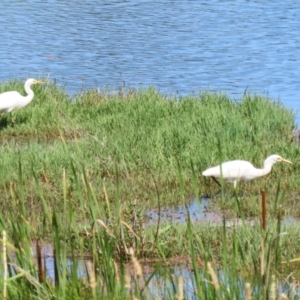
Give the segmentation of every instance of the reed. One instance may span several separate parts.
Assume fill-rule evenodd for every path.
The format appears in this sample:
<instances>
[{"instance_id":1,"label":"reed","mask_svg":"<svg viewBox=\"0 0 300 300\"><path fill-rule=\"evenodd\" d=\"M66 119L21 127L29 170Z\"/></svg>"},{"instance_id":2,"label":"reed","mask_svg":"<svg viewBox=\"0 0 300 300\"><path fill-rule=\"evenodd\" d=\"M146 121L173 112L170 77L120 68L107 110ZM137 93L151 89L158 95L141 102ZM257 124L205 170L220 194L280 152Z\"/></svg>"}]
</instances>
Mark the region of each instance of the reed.
<instances>
[{"instance_id":1,"label":"reed","mask_svg":"<svg viewBox=\"0 0 300 300\"><path fill-rule=\"evenodd\" d=\"M178 201L180 189L177 179L177 163L181 166L186 196L191 195L194 191L190 166L192 162L201 194L215 195L218 188L213 182L202 177L201 172L208 167L219 163L219 153L218 142L222 150L222 161L240 158L251 161L259 167L268 154L278 153L294 162L293 166L275 166L271 175L261 181L268 186L268 193L276 194L276 183L281 177L283 189L293 192L293 199L298 197L296 192L299 166L298 165L299 148L296 142L291 142L295 123L295 115L280 104L256 95L246 95L239 101L233 101L223 94L216 94L204 92L196 96L174 97L167 98L152 88L117 94L99 91L85 91L70 99L66 92L53 84L37 87L34 101L27 107L14 113L15 123L11 123L9 116L3 114L0 125L1 154L0 171L2 202L4 206L11 204L8 188L10 184L18 185L18 160L22 161L24 182L26 189L26 202L31 203L33 210L39 212L40 195L36 187L36 180L45 189L47 201L54 205L60 190L61 170L79 172L84 165L89 180L95 188L95 193L101 194L101 201L105 201L105 196L101 190L105 181L105 187L111 198L117 198L115 170L117 165L119 176L119 192L125 200L138 199L137 204L141 203L149 207L157 204L158 192L162 204L170 204ZM260 179L248 184L242 185L242 193L250 197L254 191L262 186ZM76 204L79 200L74 189L75 178L70 178L67 187L68 196ZM22 89L23 83L13 82L0 89ZM254 204L244 209L248 215L257 214L259 207ZM223 203L224 209L232 208L232 202Z\"/></svg>"},{"instance_id":2,"label":"reed","mask_svg":"<svg viewBox=\"0 0 300 300\"><path fill-rule=\"evenodd\" d=\"M291 138L294 126L294 114L281 105L256 95L246 95L239 101L232 101L226 95L206 93L178 98L167 98L152 88L116 94L98 91L85 91L72 99L55 85L36 88L36 99L27 107L14 113L15 124L7 115L2 116L0 134L2 158L0 164L1 196L0 229L7 234L2 237L0 292L7 299L152 299L160 297L164 299L188 299L194 297L202 299L254 299L299 298L294 288L298 278L293 259L299 257L299 226L282 224L282 217L297 198L298 146ZM229 214L242 218L242 226L227 227L225 221L220 227L193 223L189 215L183 224L159 220L157 224L144 226L144 211L149 207L179 202L183 204L188 196L195 195L200 203L202 194L214 194L218 188L200 176L202 169L226 159L241 158L260 164L266 155L277 152L295 162L292 167L276 166L269 177L243 186L231 197L231 187L223 183L221 196L211 200L211 206L220 209L230 209ZM247 216L261 216L260 188L266 191L263 229L259 218L251 227L246 221ZM177 272L177 265L170 266L170 259L185 256L189 279ZM43 265L42 246L50 243L53 248L53 265ZM21 88L21 82L11 82L9 86L0 86L0 90ZM148 272L143 262L147 259L153 261ZM288 276L293 270L294 278ZM187 282L192 284L192 292Z\"/></svg>"},{"instance_id":3,"label":"reed","mask_svg":"<svg viewBox=\"0 0 300 300\"><path fill-rule=\"evenodd\" d=\"M251 227L246 224L238 227L214 226L193 224L188 218L186 225L162 222L156 237L157 226L148 226L142 236L133 230L133 224L124 220L124 208L120 207L108 218L101 202L97 202L93 187L87 180L84 185L87 198L75 212L64 191L69 174L63 170L61 185L62 193L66 196L61 199L63 209L59 210L46 209L41 217L47 222L50 212L52 229L48 231L46 227L37 234L34 220L27 218L28 213L26 205L17 218L12 210L10 218L13 222L2 220L2 225L9 233L6 240L7 250L7 263L0 269L5 274L3 267L8 266L8 278L3 277L2 288L7 281L7 299L23 299L35 294L37 298L50 298L55 297L67 299L77 298L86 299L98 298L109 299L123 299L135 297L139 299L151 299L158 294L182 298L192 296L182 285L181 275L172 275L172 268L166 269L167 259L177 256L186 256L190 258L186 262L192 266L194 275L190 276L195 288L192 294L200 298L231 299L245 299L244 288L247 281L253 289L246 288L247 298L250 294L253 299L267 299L268 295L278 295L277 281L282 281L292 269L291 265L283 267L281 261L288 261L298 255L299 245L297 241L300 229L292 226L283 228L280 219L275 215L267 214L267 227L262 229L260 219ZM39 244L51 241L54 250L53 277L41 276L39 253L34 254L32 238L41 234ZM146 257L160 260L149 274L144 272L141 261ZM148 286L158 278L164 278L164 290L158 287L154 290ZM87 259L85 275L79 275L79 264ZM285 297L293 296L292 288L284 288ZM81 224L77 223L77 210L82 217ZM275 199L274 203L279 209L280 201ZM84 182L85 174L77 174L78 178L82 177ZM132 269L127 269L130 261L132 261ZM82 185L78 180L76 191ZM89 213L89 207L93 207L94 213ZM86 217L79 212L85 209ZM83 281L85 276L89 278L87 282ZM20 181L23 176L20 170ZM271 279L275 275L278 280ZM143 243L136 242L143 239ZM44 271L49 274L50 269ZM261 238L264 244L262 249ZM184 196L184 186L182 192Z\"/></svg>"}]
</instances>

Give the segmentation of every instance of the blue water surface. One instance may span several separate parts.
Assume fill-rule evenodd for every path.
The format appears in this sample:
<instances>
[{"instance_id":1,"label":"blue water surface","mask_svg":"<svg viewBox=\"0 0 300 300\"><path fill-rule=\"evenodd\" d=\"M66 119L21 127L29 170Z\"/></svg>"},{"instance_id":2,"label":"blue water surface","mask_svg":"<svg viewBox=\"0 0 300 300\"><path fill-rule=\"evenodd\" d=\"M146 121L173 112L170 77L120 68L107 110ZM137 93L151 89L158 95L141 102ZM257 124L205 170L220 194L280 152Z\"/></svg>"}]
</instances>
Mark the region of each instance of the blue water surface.
<instances>
[{"instance_id":1,"label":"blue water surface","mask_svg":"<svg viewBox=\"0 0 300 300\"><path fill-rule=\"evenodd\" d=\"M163 93L171 95L195 94L202 90L223 91L235 99L240 99L245 90L269 96L275 100L279 99L289 108L299 111L300 37L300 2L291 0L281 1L214 0L208 1L141 0L63 1L0 1L1 40L0 45L0 81L6 81L12 78L26 79L28 77L48 76L67 89L71 95L85 88L117 89L124 85L130 88L137 88L153 85Z\"/></svg>"}]
</instances>

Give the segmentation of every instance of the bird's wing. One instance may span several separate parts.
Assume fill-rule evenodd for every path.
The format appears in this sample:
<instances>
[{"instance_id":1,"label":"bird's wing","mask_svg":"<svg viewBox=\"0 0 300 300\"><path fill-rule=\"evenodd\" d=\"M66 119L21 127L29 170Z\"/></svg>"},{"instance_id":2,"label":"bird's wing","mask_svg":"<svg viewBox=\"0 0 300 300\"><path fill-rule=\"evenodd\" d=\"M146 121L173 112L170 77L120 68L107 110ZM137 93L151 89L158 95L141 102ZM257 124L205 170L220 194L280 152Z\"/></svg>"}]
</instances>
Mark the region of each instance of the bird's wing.
<instances>
[{"instance_id":1,"label":"bird's wing","mask_svg":"<svg viewBox=\"0 0 300 300\"><path fill-rule=\"evenodd\" d=\"M231 179L246 180L246 178L245 177L253 167L253 165L249 162L241 160L237 160L228 162L222 164L222 174L225 180L226 179Z\"/></svg>"},{"instance_id":2,"label":"bird's wing","mask_svg":"<svg viewBox=\"0 0 300 300\"><path fill-rule=\"evenodd\" d=\"M0 112L9 112L16 106L16 102L18 98L22 97L18 92L14 91L10 91L8 92L7 92L0 94Z\"/></svg>"}]
</instances>

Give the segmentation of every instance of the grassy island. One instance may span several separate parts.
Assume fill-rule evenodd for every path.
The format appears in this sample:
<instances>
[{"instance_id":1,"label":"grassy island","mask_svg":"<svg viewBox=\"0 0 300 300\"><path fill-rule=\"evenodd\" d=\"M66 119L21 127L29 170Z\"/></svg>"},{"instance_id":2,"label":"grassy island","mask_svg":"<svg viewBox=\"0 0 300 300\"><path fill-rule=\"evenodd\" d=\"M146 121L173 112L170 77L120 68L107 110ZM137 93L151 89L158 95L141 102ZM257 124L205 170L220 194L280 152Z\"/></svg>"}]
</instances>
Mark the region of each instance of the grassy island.
<instances>
[{"instance_id":1,"label":"grassy island","mask_svg":"<svg viewBox=\"0 0 300 300\"><path fill-rule=\"evenodd\" d=\"M288 261L300 256L300 228L293 226L283 227L281 221L285 216L300 216L299 201L300 149L292 133L296 129L295 114L280 103L257 95L245 94L242 99L235 100L222 93L201 92L197 95L178 97L165 96L153 88L112 92L103 90L83 91L70 98L66 92L54 84L34 87L35 96L31 104L21 110L0 116L0 192L1 198L0 225L7 254L3 255L2 274L7 274L3 266L8 265L8 279L0 278L0 293L8 299L151 299L147 278L155 277L172 257L187 257L194 274L194 294L203 299L247 299L247 286L254 299L267 299L278 280L283 280L292 269ZM216 195L219 189L213 180L205 179L201 174L204 169L228 160L244 159L261 168L264 159L271 154L278 154L292 161L294 165L276 164L269 175L248 183L240 183L237 194L233 195L232 184L224 184L221 195L211 198L210 209L222 212L225 216L246 218L261 215L260 189L267 190L268 227L265 231L258 223L229 229L225 226L198 225L188 221L184 224L166 222L145 226L144 213L149 208L181 204L190 198ZM54 282L43 277L31 249L35 243L51 243L54 249ZM171 281L165 297L181 299L180 276L179 283ZM147 275L137 273L143 259L160 260ZM23 91L23 82L12 81L0 86L0 93L9 90ZM87 256L89 257L85 279L78 275L76 264ZM134 276L129 275L126 267L131 261ZM73 263L71 269L66 265L69 257ZM172 278L167 271L166 280ZM260 263L265 273L261 275Z\"/></svg>"}]
</instances>

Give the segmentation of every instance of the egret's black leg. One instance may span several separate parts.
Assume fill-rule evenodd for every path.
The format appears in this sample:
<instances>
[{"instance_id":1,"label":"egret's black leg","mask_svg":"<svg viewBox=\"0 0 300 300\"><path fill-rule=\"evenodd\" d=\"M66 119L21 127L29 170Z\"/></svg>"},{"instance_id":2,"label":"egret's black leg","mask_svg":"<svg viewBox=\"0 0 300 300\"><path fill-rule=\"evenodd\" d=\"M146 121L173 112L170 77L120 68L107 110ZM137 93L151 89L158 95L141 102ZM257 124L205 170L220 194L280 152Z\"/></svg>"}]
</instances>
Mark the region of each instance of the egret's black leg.
<instances>
[{"instance_id":1,"label":"egret's black leg","mask_svg":"<svg viewBox=\"0 0 300 300\"><path fill-rule=\"evenodd\" d=\"M213 180L221 187L221 185L217 180L216 178L212 176Z\"/></svg>"},{"instance_id":2,"label":"egret's black leg","mask_svg":"<svg viewBox=\"0 0 300 300\"><path fill-rule=\"evenodd\" d=\"M217 192L217 193L212 196L208 197L211 198L216 197L221 193L221 189ZM212 176L212 178L219 186L221 188L221 185L216 178Z\"/></svg>"}]
</instances>

